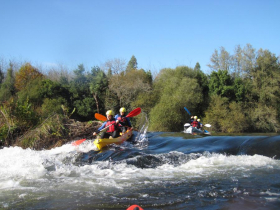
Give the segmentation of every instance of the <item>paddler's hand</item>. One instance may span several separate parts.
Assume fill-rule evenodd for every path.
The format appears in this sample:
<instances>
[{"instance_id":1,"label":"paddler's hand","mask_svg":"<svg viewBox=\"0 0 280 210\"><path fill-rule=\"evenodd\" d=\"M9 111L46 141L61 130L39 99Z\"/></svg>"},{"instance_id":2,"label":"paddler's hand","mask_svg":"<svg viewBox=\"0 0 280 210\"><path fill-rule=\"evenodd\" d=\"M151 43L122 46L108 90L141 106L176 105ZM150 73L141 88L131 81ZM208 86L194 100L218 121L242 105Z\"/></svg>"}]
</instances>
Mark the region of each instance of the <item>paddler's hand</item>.
<instances>
[{"instance_id":1,"label":"paddler's hand","mask_svg":"<svg viewBox=\"0 0 280 210\"><path fill-rule=\"evenodd\" d=\"M93 135L94 137L96 134L96 132L94 132Z\"/></svg>"}]
</instances>

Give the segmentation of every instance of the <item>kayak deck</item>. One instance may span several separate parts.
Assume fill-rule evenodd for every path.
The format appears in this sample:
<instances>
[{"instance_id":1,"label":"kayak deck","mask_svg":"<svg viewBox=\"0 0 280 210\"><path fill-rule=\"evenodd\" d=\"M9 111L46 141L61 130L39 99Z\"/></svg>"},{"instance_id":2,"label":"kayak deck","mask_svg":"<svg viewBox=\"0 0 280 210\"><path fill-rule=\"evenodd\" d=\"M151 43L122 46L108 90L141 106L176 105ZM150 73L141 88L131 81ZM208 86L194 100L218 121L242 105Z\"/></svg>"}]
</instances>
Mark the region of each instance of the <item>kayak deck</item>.
<instances>
[{"instance_id":1,"label":"kayak deck","mask_svg":"<svg viewBox=\"0 0 280 210\"><path fill-rule=\"evenodd\" d=\"M115 144L120 144L127 140L131 138L133 133L133 129L132 128L128 128L126 132L120 136L116 138L113 138L95 139L93 143L94 143L94 145L99 149L97 150L101 150L104 147L106 146L114 143Z\"/></svg>"},{"instance_id":2,"label":"kayak deck","mask_svg":"<svg viewBox=\"0 0 280 210\"><path fill-rule=\"evenodd\" d=\"M186 128L188 127L184 127L184 133L187 133L193 135L211 135L211 133L205 130L201 130L193 127L191 125L190 127Z\"/></svg>"}]
</instances>

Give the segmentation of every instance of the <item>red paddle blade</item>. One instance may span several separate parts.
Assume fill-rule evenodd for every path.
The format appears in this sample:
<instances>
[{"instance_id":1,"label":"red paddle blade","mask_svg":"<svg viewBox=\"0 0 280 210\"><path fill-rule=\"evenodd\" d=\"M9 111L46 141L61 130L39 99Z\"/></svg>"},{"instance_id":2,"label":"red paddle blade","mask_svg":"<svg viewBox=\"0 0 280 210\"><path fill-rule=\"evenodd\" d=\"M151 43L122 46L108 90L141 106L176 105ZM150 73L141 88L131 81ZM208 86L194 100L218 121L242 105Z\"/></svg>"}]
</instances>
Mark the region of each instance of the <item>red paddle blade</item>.
<instances>
[{"instance_id":1,"label":"red paddle blade","mask_svg":"<svg viewBox=\"0 0 280 210\"><path fill-rule=\"evenodd\" d=\"M144 210L144 209L137 205L133 205L131 206L126 210L137 210L135 209L140 210Z\"/></svg>"},{"instance_id":2,"label":"red paddle blade","mask_svg":"<svg viewBox=\"0 0 280 210\"><path fill-rule=\"evenodd\" d=\"M95 113L95 118L98 120L103 121L107 121L107 120L106 116L99 114L100 113Z\"/></svg>"},{"instance_id":3,"label":"red paddle blade","mask_svg":"<svg viewBox=\"0 0 280 210\"><path fill-rule=\"evenodd\" d=\"M139 107L135 109L129 113L126 117L132 117L136 116L141 113L141 107L140 109Z\"/></svg>"},{"instance_id":4,"label":"red paddle blade","mask_svg":"<svg viewBox=\"0 0 280 210\"><path fill-rule=\"evenodd\" d=\"M72 143L73 146L77 146L84 142L86 139L81 139L79 140L78 140Z\"/></svg>"}]
</instances>

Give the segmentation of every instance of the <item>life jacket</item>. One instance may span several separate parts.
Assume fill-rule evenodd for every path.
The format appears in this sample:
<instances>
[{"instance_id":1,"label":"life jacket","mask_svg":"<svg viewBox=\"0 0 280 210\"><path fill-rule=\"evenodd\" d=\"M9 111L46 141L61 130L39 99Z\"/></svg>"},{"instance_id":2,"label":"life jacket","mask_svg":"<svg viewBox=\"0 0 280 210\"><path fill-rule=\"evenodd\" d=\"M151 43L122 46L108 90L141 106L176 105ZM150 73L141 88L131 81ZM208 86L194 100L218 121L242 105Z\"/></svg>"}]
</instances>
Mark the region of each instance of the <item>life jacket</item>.
<instances>
[{"instance_id":1,"label":"life jacket","mask_svg":"<svg viewBox=\"0 0 280 210\"><path fill-rule=\"evenodd\" d=\"M120 116L116 119L118 120L119 120L119 121L122 125L126 125L127 123L127 118L124 116Z\"/></svg>"},{"instance_id":2,"label":"life jacket","mask_svg":"<svg viewBox=\"0 0 280 210\"><path fill-rule=\"evenodd\" d=\"M198 125L198 121L195 121L195 120L191 123L192 127L196 127L197 129Z\"/></svg>"},{"instance_id":3,"label":"life jacket","mask_svg":"<svg viewBox=\"0 0 280 210\"><path fill-rule=\"evenodd\" d=\"M117 130L117 125L113 125L117 122L114 120L110 120L112 121L107 121L105 125L105 127L110 126L107 131L108 132L112 133L113 132Z\"/></svg>"}]
</instances>

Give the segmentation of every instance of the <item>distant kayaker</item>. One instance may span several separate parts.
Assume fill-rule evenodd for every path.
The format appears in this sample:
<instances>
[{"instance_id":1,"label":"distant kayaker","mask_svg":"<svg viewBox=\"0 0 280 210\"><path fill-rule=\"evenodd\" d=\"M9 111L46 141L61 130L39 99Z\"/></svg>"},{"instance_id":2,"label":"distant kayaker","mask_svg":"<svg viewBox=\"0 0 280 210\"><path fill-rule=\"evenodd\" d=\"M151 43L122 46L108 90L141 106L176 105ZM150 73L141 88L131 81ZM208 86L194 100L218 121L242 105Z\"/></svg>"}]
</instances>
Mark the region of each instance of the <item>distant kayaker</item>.
<instances>
[{"instance_id":1,"label":"distant kayaker","mask_svg":"<svg viewBox=\"0 0 280 210\"><path fill-rule=\"evenodd\" d=\"M197 128L201 130L202 130L203 125L200 121L200 119L197 119L198 123L198 124Z\"/></svg>"},{"instance_id":2,"label":"distant kayaker","mask_svg":"<svg viewBox=\"0 0 280 210\"><path fill-rule=\"evenodd\" d=\"M114 119L114 114L112 110L108 110L106 113L107 119L108 120L104 122L100 128L98 128L98 131L93 133L94 136L100 132L100 130L104 129L104 128L108 127L107 131L102 133L100 136L101 139L105 138L109 138L111 135L113 139L119 136L119 125L115 118Z\"/></svg>"},{"instance_id":3,"label":"distant kayaker","mask_svg":"<svg viewBox=\"0 0 280 210\"><path fill-rule=\"evenodd\" d=\"M191 116L190 121L191 124L194 120L194 116Z\"/></svg>"},{"instance_id":4,"label":"distant kayaker","mask_svg":"<svg viewBox=\"0 0 280 210\"><path fill-rule=\"evenodd\" d=\"M193 127L197 128L198 126L197 116L194 116L194 119L192 123L191 122L192 127Z\"/></svg>"},{"instance_id":5,"label":"distant kayaker","mask_svg":"<svg viewBox=\"0 0 280 210\"><path fill-rule=\"evenodd\" d=\"M118 123L122 126L120 127L122 132L123 134L127 129L128 127L132 127L131 124L130 120L127 116L126 118L126 110L123 106L122 109L121 107L119 111L120 113L119 115L118 113L115 117L116 121L117 119L117 123Z\"/></svg>"}]
</instances>

